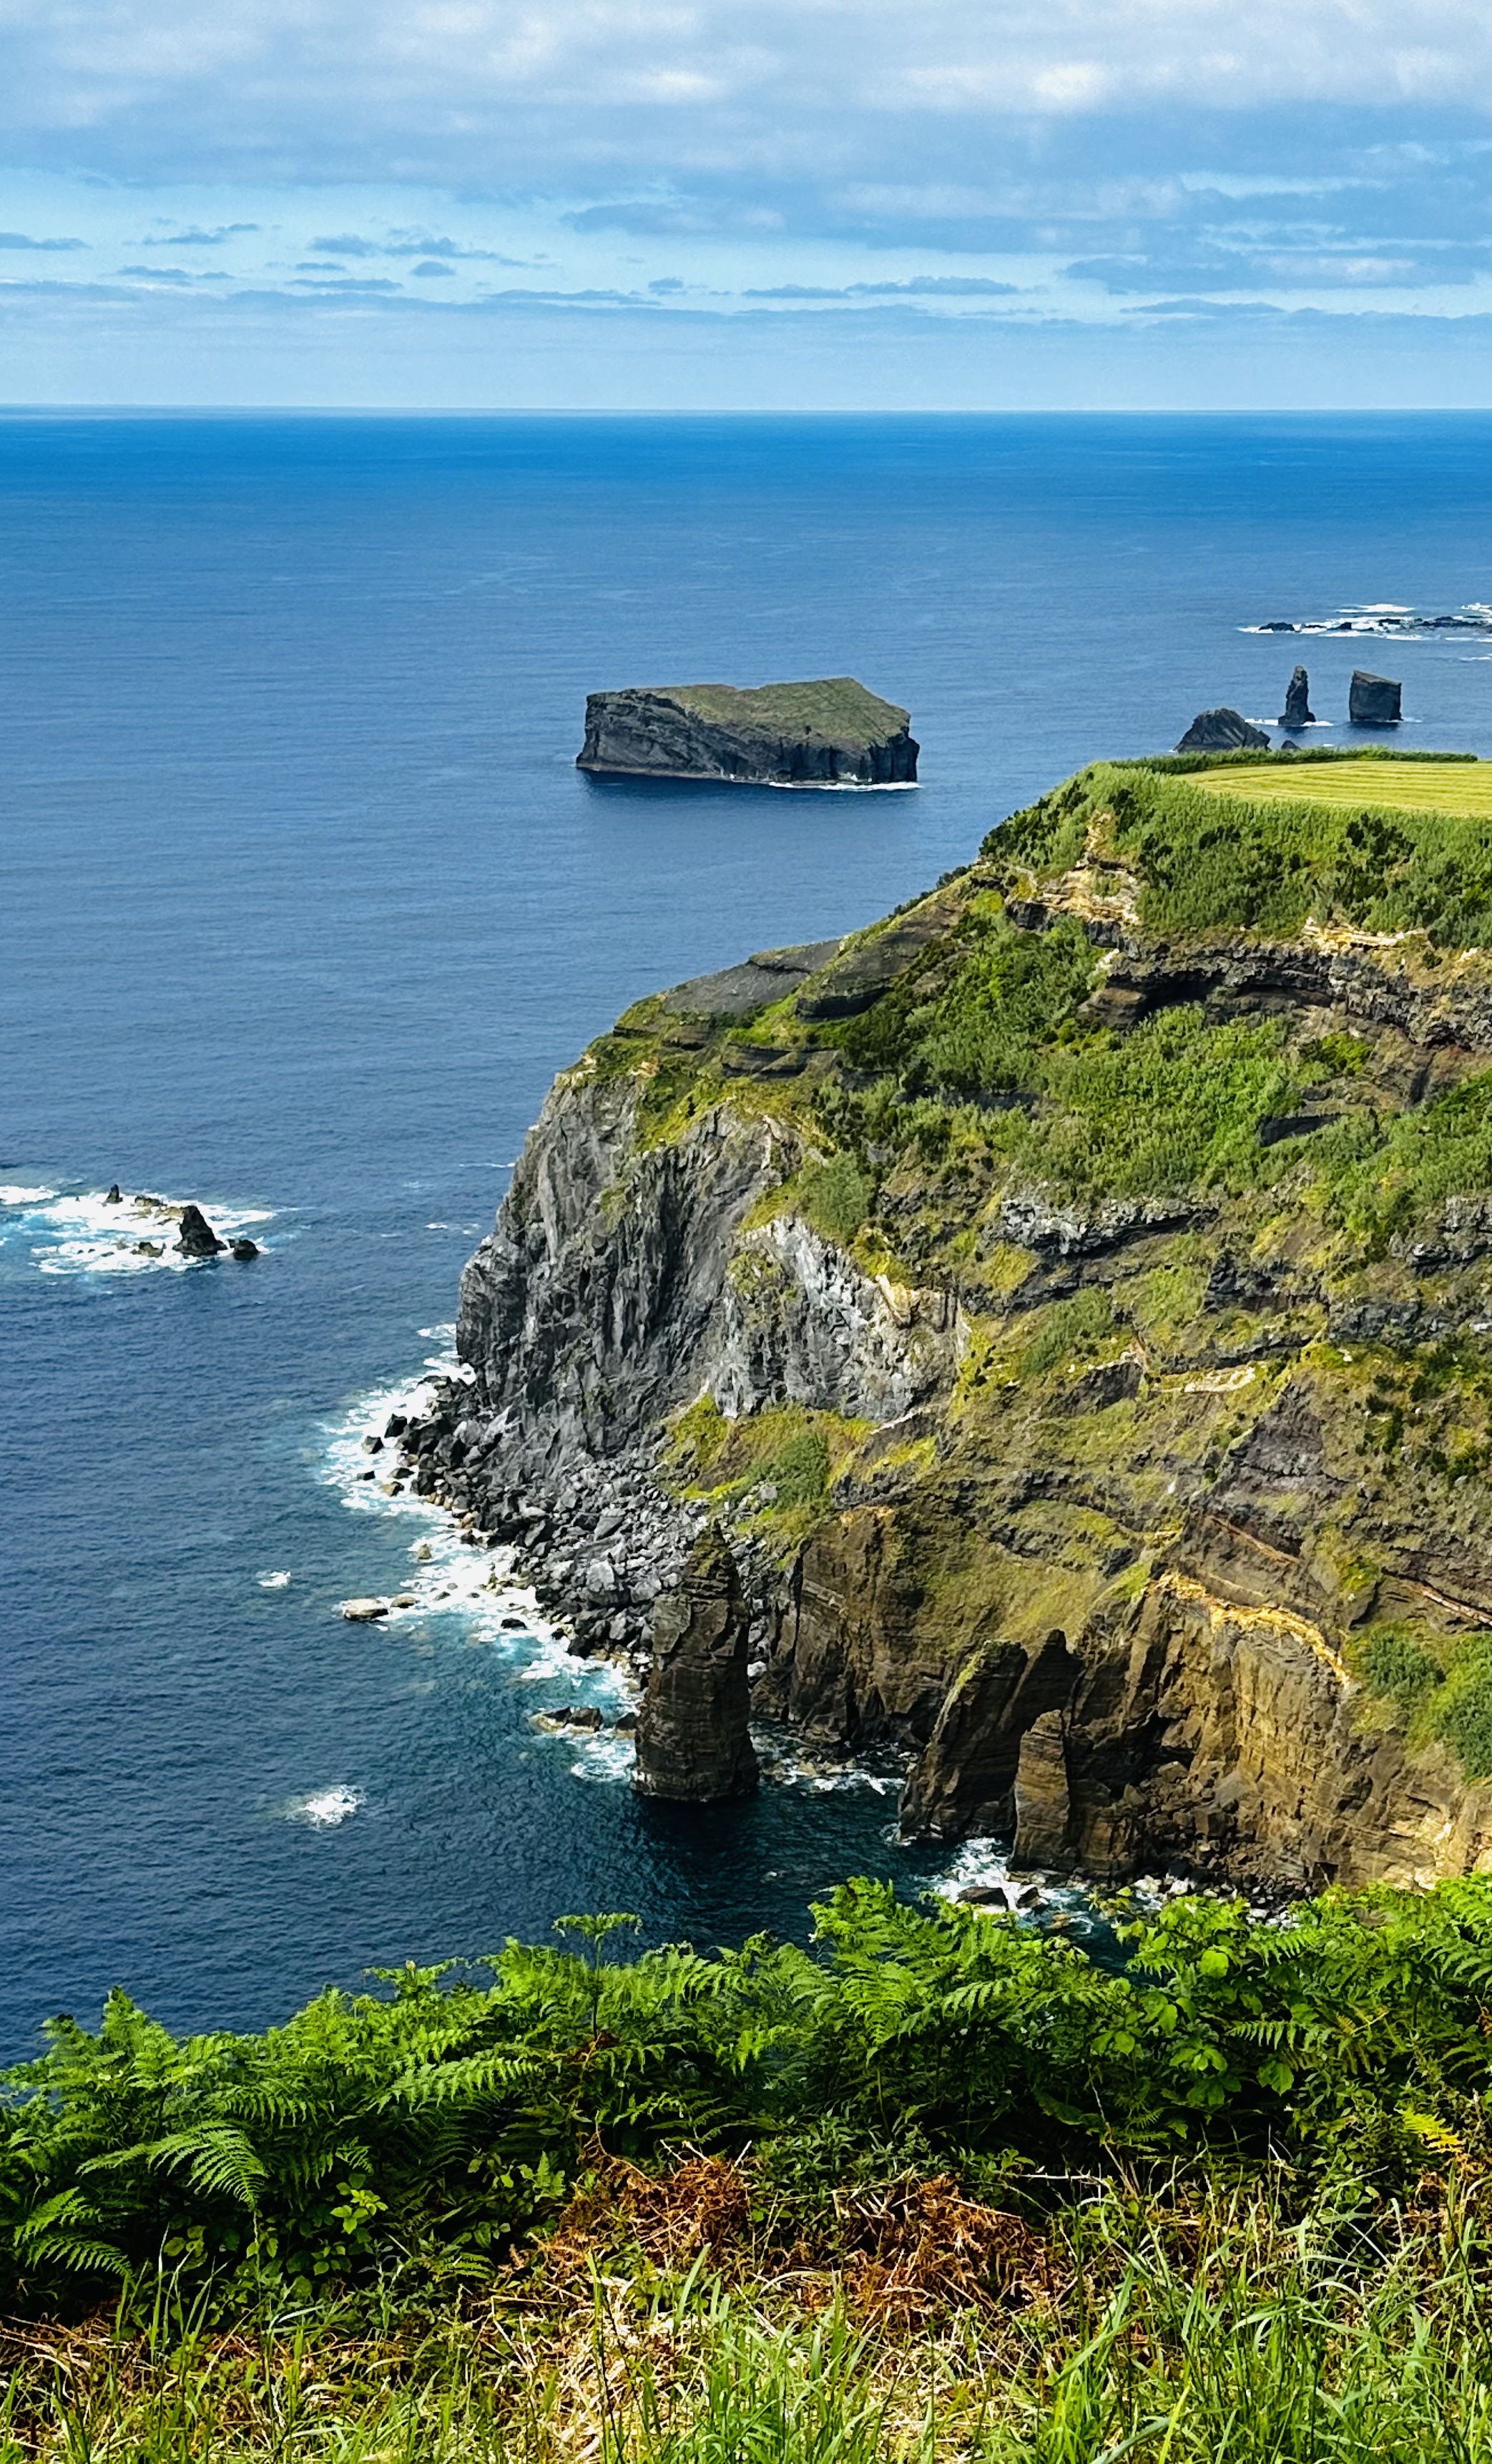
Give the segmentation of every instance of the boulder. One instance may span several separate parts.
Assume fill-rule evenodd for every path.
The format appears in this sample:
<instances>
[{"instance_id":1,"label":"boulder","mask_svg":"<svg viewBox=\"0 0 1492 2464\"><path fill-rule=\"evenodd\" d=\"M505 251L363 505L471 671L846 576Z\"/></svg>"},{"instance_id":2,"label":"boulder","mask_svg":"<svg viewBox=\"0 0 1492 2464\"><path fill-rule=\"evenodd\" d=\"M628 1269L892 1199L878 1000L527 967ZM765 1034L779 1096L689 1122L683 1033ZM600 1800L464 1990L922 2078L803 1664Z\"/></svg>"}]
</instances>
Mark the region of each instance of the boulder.
<instances>
[{"instance_id":1,"label":"boulder","mask_svg":"<svg viewBox=\"0 0 1492 2464\"><path fill-rule=\"evenodd\" d=\"M1233 708L1220 707L1199 712L1176 746L1176 752L1204 751L1223 751L1246 749L1268 751L1272 742L1267 732L1253 725Z\"/></svg>"},{"instance_id":2,"label":"boulder","mask_svg":"<svg viewBox=\"0 0 1492 2464\"><path fill-rule=\"evenodd\" d=\"M390 1604L387 1600L380 1597L357 1596L341 1602L341 1614L346 1620L357 1622L374 1621L388 1617Z\"/></svg>"},{"instance_id":3,"label":"boulder","mask_svg":"<svg viewBox=\"0 0 1492 2464\"><path fill-rule=\"evenodd\" d=\"M576 766L596 776L713 781L801 787L913 783L919 747L910 735L910 713L879 698L850 677L837 677L740 689L721 684L592 693L587 698L584 742Z\"/></svg>"},{"instance_id":4,"label":"boulder","mask_svg":"<svg viewBox=\"0 0 1492 2464\"><path fill-rule=\"evenodd\" d=\"M1296 665L1287 689L1284 706L1280 722L1283 727L1295 729L1315 723L1309 707L1307 671L1304 666Z\"/></svg>"},{"instance_id":5,"label":"boulder","mask_svg":"<svg viewBox=\"0 0 1492 2464\"><path fill-rule=\"evenodd\" d=\"M182 1208L179 1235L176 1244L178 1250L189 1257L208 1257L221 1252L227 1245L214 1232L195 1203L187 1203Z\"/></svg>"},{"instance_id":6,"label":"boulder","mask_svg":"<svg viewBox=\"0 0 1492 2464\"><path fill-rule=\"evenodd\" d=\"M747 1664L750 1614L735 1556L717 1523L693 1542L678 1588L660 1598L654 1615L652 1658L638 1721L634 1786L645 1794L678 1802L712 1803L750 1793L757 1786L758 1767L749 1734Z\"/></svg>"},{"instance_id":7,"label":"boulder","mask_svg":"<svg viewBox=\"0 0 1492 2464\"><path fill-rule=\"evenodd\" d=\"M104 1204L116 1205L122 1202L120 1184L116 1181L111 1184L104 1197Z\"/></svg>"},{"instance_id":8,"label":"boulder","mask_svg":"<svg viewBox=\"0 0 1492 2464\"><path fill-rule=\"evenodd\" d=\"M1401 723L1401 683L1358 670L1352 672L1349 690L1349 723L1355 726L1377 728L1394 727Z\"/></svg>"},{"instance_id":9,"label":"boulder","mask_svg":"<svg viewBox=\"0 0 1492 2464\"><path fill-rule=\"evenodd\" d=\"M230 1254L236 1261L247 1262L255 1258L260 1254L258 1246L252 1240L246 1237L237 1237L230 1243Z\"/></svg>"}]
</instances>

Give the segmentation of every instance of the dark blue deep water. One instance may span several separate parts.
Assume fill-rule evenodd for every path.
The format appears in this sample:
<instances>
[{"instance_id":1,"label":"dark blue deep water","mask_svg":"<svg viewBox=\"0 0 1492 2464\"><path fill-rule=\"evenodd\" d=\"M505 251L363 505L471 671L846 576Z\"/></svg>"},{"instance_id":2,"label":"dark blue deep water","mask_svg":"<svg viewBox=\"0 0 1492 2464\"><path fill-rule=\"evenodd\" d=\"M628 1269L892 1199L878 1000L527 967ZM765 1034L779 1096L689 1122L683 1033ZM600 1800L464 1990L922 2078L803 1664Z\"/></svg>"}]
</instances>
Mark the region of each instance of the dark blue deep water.
<instances>
[{"instance_id":1,"label":"dark blue deep water","mask_svg":"<svg viewBox=\"0 0 1492 2464\"><path fill-rule=\"evenodd\" d=\"M116 1980L173 2024L260 2024L367 1963L482 1949L577 1907L638 1909L652 1939L794 1926L810 1892L867 1865L922 1884L950 1864L888 1840L892 1800L867 1788L771 1787L753 1807L698 1820L635 1806L618 1774L530 1726L535 1705L568 1699L567 1673L449 1602L382 1628L340 1618L344 1595L398 1588L426 1523L350 1507L334 1435L443 1348L461 1261L488 1221L552 1072L640 992L767 946L861 924L967 856L989 825L1089 756L1164 746L1205 702L1277 712L1298 645L1240 631L1250 621L1385 602L1446 610L1492 592L1492 420L11 419L0 422L0 839L5 885L0 1151L4 1410L0 1554L0 2056L26 2052L49 2011L90 2015ZM909 704L925 752L919 791L873 796L596 788L573 770L587 687L839 672ZM1409 742L1492 750L1492 646L1437 639L1364 652L1344 639L1306 646L1317 714L1340 719L1355 661L1405 677ZM97 1195L113 1181L260 1219L261 1260L177 1270L113 1250Z\"/></svg>"}]
</instances>

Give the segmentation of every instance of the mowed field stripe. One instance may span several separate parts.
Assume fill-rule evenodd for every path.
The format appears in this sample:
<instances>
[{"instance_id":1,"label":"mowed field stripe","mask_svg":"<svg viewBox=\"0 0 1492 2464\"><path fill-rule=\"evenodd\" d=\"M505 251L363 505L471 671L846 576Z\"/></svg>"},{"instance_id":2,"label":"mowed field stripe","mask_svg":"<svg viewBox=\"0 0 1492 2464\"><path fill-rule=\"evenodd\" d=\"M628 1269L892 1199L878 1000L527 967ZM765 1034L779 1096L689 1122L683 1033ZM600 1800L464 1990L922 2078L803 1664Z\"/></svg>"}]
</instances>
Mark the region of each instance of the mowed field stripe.
<instances>
[{"instance_id":1,"label":"mowed field stripe","mask_svg":"<svg viewBox=\"0 0 1492 2464\"><path fill-rule=\"evenodd\" d=\"M1309 803L1334 807L1386 807L1481 817L1492 816L1492 761L1401 762L1372 759L1302 764L1286 769L1275 762L1192 774L1191 782L1207 794L1256 803Z\"/></svg>"}]
</instances>

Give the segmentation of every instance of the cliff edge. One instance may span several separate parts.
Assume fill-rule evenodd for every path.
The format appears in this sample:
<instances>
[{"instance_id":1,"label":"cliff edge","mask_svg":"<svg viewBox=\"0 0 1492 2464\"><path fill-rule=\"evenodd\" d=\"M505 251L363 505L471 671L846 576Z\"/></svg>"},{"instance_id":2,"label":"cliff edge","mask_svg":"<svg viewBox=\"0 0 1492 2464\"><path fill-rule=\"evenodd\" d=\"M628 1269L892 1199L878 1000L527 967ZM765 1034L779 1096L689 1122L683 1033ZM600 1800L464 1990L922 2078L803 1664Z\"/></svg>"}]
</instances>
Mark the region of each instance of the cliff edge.
<instances>
[{"instance_id":1,"label":"cliff edge","mask_svg":"<svg viewBox=\"0 0 1492 2464\"><path fill-rule=\"evenodd\" d=\"M584 743L576 766L598 776L662 778L795 787L905 784L915 781L918 746L910 735L910 713L872 694L853 678L843 677L740 689L719 684L595 693L587 697Z\"/></svg>"},{"instance_id":2,"label":"cliff edge","mask_svg":"<svg viewBox=\"0 0 1492 2464\"><path fill-rule=\"evenodd\" d=\"M1094 764L990 833L973 864L879 926L801 952L777 952L638 1003L555 1087L461 1293L462 1380L411 1441L419 1482L521 1546L583 1648L647 1655L650 1604L718 1519L747 1577L754 1704L826 1743L904 1749L906 1823L926 1833L1011 1837L1028 1861L1117 1878L1166 1863L1255 1885L1428 1879L1492 1859L1492 774L1470 761L1301 755Z\"/></svg>"}]
</instances>

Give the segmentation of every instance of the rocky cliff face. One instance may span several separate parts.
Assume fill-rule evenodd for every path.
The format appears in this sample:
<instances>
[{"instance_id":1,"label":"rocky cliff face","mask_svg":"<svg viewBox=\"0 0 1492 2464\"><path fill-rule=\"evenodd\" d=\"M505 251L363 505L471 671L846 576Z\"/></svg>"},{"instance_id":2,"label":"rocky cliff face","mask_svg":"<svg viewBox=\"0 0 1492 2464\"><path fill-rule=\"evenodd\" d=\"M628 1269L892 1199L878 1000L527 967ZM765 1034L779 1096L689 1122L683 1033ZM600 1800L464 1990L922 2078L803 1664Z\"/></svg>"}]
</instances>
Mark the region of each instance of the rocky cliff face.
<instances>
[{"instance_id":1,"label":"rocky cliff face","mask_svg":"<svg viewBox=\"0 0 1492 2464\"><path fill-rule=\"evenodd\" d=\"M587 696L584 742L576 766L597 775L680 779L803 787L905 784L915 781L918 746L910 735L910 714L867 693L852 678L745 689L705 686L600 692Z\"/></svg>"},{"instance_id":2,"label":"rocky cliff face","mask_svg":"<svg viewBox=\"0 0 1492 2464\"><path fill-rule=\"evenodd\" d=\"M1282 781L1281 845L1260 848L1200 792L1193 765L1091 772L993 836L969 872L866 936L762 957L640 1005L556 1085L497 1221L465 1275L458 1339L466 1375L412 1443L419 1478L523 1547L583 1647L629 1651L645 1669L651 1603L716 1516L743 1567L755 1705L831 1746L901 1748L910 1764L903 1819L916 1831L1011 1837L1026 1861L1116 1878L1164 1862L1264 1885L1431 1876L1492 1859L1492 972L1470 926L1404 927L1392 901L1445 896L1445 822L1394 818L1391 881L1349 805L1306 830Z\"/></svg>"}]
</instances>

